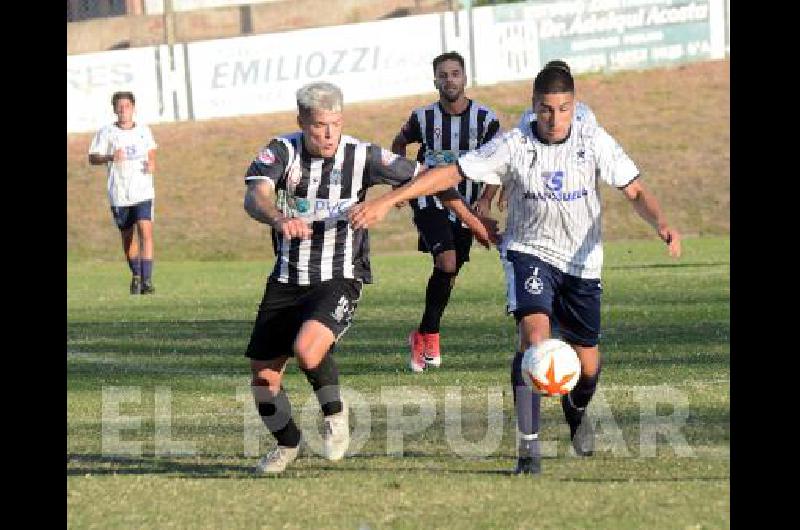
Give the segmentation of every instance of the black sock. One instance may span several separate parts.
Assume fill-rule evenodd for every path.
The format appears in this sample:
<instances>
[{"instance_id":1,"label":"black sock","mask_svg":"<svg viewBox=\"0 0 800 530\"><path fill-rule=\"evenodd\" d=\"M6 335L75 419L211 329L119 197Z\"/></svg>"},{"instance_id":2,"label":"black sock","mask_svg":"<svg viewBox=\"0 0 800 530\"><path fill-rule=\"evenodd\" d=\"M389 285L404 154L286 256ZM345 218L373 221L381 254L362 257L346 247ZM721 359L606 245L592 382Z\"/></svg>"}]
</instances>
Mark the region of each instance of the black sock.
<instances>
[{"instance_id":1,"label":"black sock","mask_svg":"<svg viewBox=\"0 0 800 530\"><path fill-rule=\"evenodd\" d=\"M277 395L272 396L267 386L253 387L257 409L267 429L272 433L279 445L287 447L296 447L300 444L301 434L292 417L291 404L282 386Z\"/></svg>"},{"instance_id":2,"label":"black sock","mask_svg":"<svg viewBox=\"0 0 800 530\"><path fill-rule=\"evenodd\" d=\"M142 276L141 265L141 260L137 257L135 258L128 258L128 264L133 276Z\"/></svg>"},{"instance_id":3,"label":"black sock","mask_svg":"<svg viewBox=\"0 0 800 530\"><path fill-rule=\"evenodd\" d=\"M152 277L153 261L152 259L141 259L141 275L143 280L150 279Z\"/></svg>"},{"instance_id":4,"label":"black sock","mask_svg":"<svg viewBox=\"0 0 800 530\"><path fill-rule=\"evenodd\" d=\"M419 333L438 333L441 318L448 303L452 289L453 281L457 274L445 272L438 268L434 267L433 272L429 279L427 286L426 293L425 309L419 327Z\"/></svg>"},{"instance_id":5,"label":"black sock","mask_svg":"<svg viewBox=\"0 0 800 530\"><path fill-rule=\"evenodd\" d=\"M570 398L570 404L574 407L581 409L586 409L596 390L601 370L600 364L598 364L598 370L593 376L589 377L582 373L576 385L569 394Z\"/></svg>"},{"instance_id":6,"label":"black sock","mask_svg":"<svg viewBox=\"0 0 800 530\"><path fill-rule=\"evenodd\" d=\"M515 408L519 430L522 435L531 435L539 432L540 416L540 402L541 396L537 393L533 392L525 383L522 377L521 364L523 356L523 352L516 352L512 365L511 376L512 389L514 393Z\"/></svg>"},{"instance_id":7,"label":"black sock","mask_svg":"<svg viewBox=\"0 0 800 530\"><path fill-rule=\"evenodd\" d=\"M338 379L338 370L335 362L332 356L332 348L325 355L317 367L308 370L302 369L313 389L316 395L324 416L327 416L341 412L343 410Z\"/></svg>"}]
</instances>

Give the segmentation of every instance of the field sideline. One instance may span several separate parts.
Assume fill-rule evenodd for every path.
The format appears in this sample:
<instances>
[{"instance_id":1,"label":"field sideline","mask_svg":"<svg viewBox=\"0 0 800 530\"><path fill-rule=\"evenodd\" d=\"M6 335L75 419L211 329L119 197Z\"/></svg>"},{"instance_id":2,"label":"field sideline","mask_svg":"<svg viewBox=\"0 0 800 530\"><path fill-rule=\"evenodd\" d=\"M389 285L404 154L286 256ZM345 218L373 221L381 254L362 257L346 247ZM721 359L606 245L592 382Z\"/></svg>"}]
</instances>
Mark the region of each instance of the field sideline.
<instances>
[{"instance_id":1,"label":"field sideline","mask_svg":"<svg viewBox=\"0 0 800 530\"><path fill-rule=\"evenodd\" d=\"M504 284L496 252L477 248L461 275L442 323L444 367L417 376L406 370L405 335L419 318L430 258L417 253L373 254L375 284L365 287L354 324L337 349L342 385L358 407L354 427L360 434L357 453L335 464L313 454L315 416L302 411L314 396L293 361L287 370L286 387L313 445L285 475L273 478L254 477L249 471L271 442L260 427L249 397L247 364L242 355L271 261L159 261L156 270L158 293L151 297L129 297L124 262L68 260L68 368L67 511L69 528L191 527L342 528L729 528L729 467L730 245L728 237L687 238L682 259L670 260L662 243L653 239L616 241L606 244L602 343L605 361L599 394L590 408L600 420L602 452L586 460L567 455L568 431L556 400L543 403L542 437L549 445L542 475L533 479L507 476L514 463L514 420L507 365L514 346L513 320L504 315ZM402 407L403 400L417 396L420 402ZM134 454L111 454L126 445Z\"/></svg>"}]
</instances>

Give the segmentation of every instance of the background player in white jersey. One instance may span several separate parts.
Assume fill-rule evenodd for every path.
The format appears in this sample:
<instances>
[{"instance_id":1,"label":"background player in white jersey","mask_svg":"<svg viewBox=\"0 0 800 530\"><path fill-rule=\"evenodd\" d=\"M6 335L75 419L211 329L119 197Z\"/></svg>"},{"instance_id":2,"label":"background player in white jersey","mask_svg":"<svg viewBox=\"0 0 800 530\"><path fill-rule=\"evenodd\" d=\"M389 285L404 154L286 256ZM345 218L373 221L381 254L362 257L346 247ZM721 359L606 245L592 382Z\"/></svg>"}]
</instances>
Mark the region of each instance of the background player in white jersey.
<instances>
[{"instance_id":1,"label":"background player in white jersey","mask_svg":"<svg viewBox=\"0 0 800 530\"><path fill-rule=\"evenodd\" d=\"M155 292L152 280L153 260L153 212L155 159L156 145L150 128L146 125L134 122L135 98L131 92L115 92L112 97L112 105L117 121L102 128L95 134L89 150L89 162L94 165L106 164L108 168L108 195L114 220L120 231L124 250L132 275L130 294L151 294Z\"/></svg>"},{"instance_id":2,"label":"background player in white jersey","mask_svg":"<svg viewBox=\"0 0 800 530\"><path fill-rule=\"evenodd\" d=\"M392 152L405 157L407 144L421 143L416 160L428 167L452 163L461 155L491 140L499 130L499 121L491 109L465 96L466 79L463 57L456 52L446 52L433 59L434 84L440 95L438 102L413 110L392 143ZM409 335L410 356L409 364L412 371L421 372L428 366L441 366L440 337L440 321L448 303L455 279L461 267L469 258L472 236L470 230L464 227L455 215L444 207L439 199L432 195L412 200L413 219L419 233L419 250L433 256L433 269L427 284L424 310L419 324ZM459 186L459 191L469 205L473 205L481 194L483 184L465 179Z\"/></svg>"},{"instance_id":3,"label":"background player in white jersey","mask_svg":"<svg viewBox=\"0 0 800 530\"><path fill-rule=\"evenodd\" d=\"M328 83L313 83L297 90L299 132L273 138L250 165L245 176L247 186L244 208L252 218L273 227L276 261L266 286L245 355L250 359L255 405L264 423L277 441L277 446L258 462L257 471L261 473L279 473L298 456L301 434L292 417L290 401L281 386L282 375L289 358L294 355L315 392L324 416L324 449L326 458L337 461L345 455L349 442L348 410L340 397L337 368L332 355L333 347L351 325L363 284L371 282L368 233L365 229L353 230L347 218L347 210L365 198L368 187L377 184L399 185L406 182L420 169L419 165L378 146L342 134L343 122L343 102L340 88ZM452 189L450 194L441 195L479 232L478 236L489 246L488 233L462 202L459 194ZM279 207L276 203L276 189L284 195Z\"/></svg>"},{"instance_id":4,"label":"background player in white jersey","mask_svg":"<svg viewBox=\"0 0 800 530\"><path fill-rule=\"evenodd\" d=\"M486 216L490 214L491 208L491 203L495 195L497 195L497 207L500 212L504 211L507 205L507 198L503 187L491 186L486 186L479 200L475 206L475 210L478 214ZM589 105L582 101L576 101L573 120L583 122L597 124L596 116L589 106ZM530 108L525 110L521 116L517 126L524 134L531 134L531 124L535 122L536 116L532 109ZM563 69L568 73L572 73L567 63L561 60L551 60L543 68L559 68Z\"/></svg>"},{"instance_id":5,"label":"background player in white jersey","mask_svg":"<svg viewBox=\"0 0 800 530\"><path fill-rule=\"evenodd\" d=\"M534 80L534 108L537 120L530 134L525 135L516 127L484 146L461 157L456 164L427 171L408 184L353 210L350 218L356 227L368 226L383 218L394 202L433 192L454 185L464 176L508 187L509 207L507 226L500 248L507 281L508 311L516 317L519 342L512 365L512 384L515 388L515 406L520 437L517 473L536 473L540 472L539 429L539 396L530 392L524 384L521 375L522 352L549 337L551 316L559 321L563 339L573 346L581 362L581 376L575 388L561 399L562 408L569 425L573 448L578 455L589 456L593 453L594 434L592 421L586 417L585 410L596 389L601 364L599 350L602 251L599 184L601 180L621 190L638 214L653 227L660 238L665 241L672 256L680 256L680 234L669 225L655 197L642 184L637 167L614 139L598 125L573 121L574 105L574 82L569 72L555 68L544 68Z\"/></svg>"}]
</instances>

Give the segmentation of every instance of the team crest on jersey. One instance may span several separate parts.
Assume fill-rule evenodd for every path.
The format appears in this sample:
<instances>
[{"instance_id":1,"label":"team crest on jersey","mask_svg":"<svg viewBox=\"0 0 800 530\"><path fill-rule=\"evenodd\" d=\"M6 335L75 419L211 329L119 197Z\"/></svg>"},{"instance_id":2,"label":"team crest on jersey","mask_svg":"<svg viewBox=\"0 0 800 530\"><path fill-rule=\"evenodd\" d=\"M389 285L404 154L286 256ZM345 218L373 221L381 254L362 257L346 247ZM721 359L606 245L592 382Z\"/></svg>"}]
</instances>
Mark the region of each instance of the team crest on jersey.
<instances>
[{"instance_id":1,"label":"team crest on jersey","mask_svg":"<svg viewBox=\"0 0 800 530\"><path fill-rule=\"evenodd\" d=\"M295 198L294 200L290 200L290 205L301 214L309 212L309 203L308 199L302 198ZM294 204L292 205L292 201Z\"/></svg>"},{"instance_id":2,"label":"team crest on jersey","mask_svg":"<svg viewBox=\"0 0 800 530\"><path fill-rule=\"evenodd\" d=\"M330 314L338 323L342 323L343 319L346 323L351 319L353 310L351 306L349 301L345 295L342 295L335 310Z\"/></svg>"},{"instance_id":3,"label":"team crest on jersey","mask_svg":"<svg viewBox=\"0 0 800 530\"><path fill-rule=\"evenodd\" d=\"M341 186L342 182L342 170L335 168L330 171L330 186Z\"/></svg>"},{"instance_id":4,"label":"team crest on jersey","mask_svg":"<svg viewBox=\"0 0 800 530\"><path fill-rule=\"evenodd\" d=\"M538 295L542 293L543 287L543 282L538 276L538 267L534 269L533 274L525 280L524 287L526 291L533 295Z\"/></svg>"},{"instance_id":5,"label":"team crest on jersey","mask_svg":"<svg viewBox=\"0 0 800 530\"><path fill-rule=\"evenodd\" d=\"M258 156L258 160L265 164L270 165L274 164L276 160L274 153L268 148L265 148L260 151Z\"/></svg>"},{"instance_id":6,"label":"team crest on jersey","mask_svg":"<svg viewBox=\"0 0 800 530\"><path fill-rule=\"evenodd\" d=\"M585 158L586 153L584 148L580 147L576 153L576 159L578 163L583 163L586 161Z\"/></svg>"},{"instance_id":7,"label":"team crest on jersey","mask_svg":"<svg viewBox=\"0 0 800 530\"><path fill-rule=\"evenodd\" d=\"M441 139L442 131L440 127L434 127L434 130L433 130L435 138L439 139L440 137Z\"/></svg>"}]
</instances>

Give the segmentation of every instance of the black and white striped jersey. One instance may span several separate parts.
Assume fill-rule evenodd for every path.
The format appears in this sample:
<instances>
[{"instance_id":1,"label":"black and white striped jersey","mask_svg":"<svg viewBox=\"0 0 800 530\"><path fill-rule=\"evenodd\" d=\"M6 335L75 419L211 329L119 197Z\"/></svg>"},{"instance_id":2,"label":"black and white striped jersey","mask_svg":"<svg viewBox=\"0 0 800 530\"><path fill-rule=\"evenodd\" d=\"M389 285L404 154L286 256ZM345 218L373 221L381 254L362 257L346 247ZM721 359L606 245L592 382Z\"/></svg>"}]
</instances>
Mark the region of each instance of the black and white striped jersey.
<instances>
[{"instance_id":1,"label":"black and white striped jersey","mask_svg":"<svg viewBox=\"0 0 800 530\"><path fill-rule=\"evenodd\" d=\"M603 261L600 180L622 189L640 175L637 167L612 136L595 124L574 120L569 135L563 142L547 143L537 138L535 122L528 135L517 128L508 131L482 147L461 157L457 162L461 175L505 187L508 199L508 214L504 238L500 248L501 254L508 250L530 253L568 274L584 278L600 278Z\"/></svg>"},{"instance_id":2,"label":"black and white striped jersey","mask_svg":"<svg viewBox=\"0 0 800 530\"><path fill-rule=\"evenodd\" d=\"M400 131L409 143L421 143L416 160L427 167L433 167L455 163L459 156L490 141L499 131L500 125L495 113L487 107L470 99L468 106L461 114L455 115L448 114L439 102L415 109ZM484 184L465 178L457 188L469 205L473 205L479 198ZM425 196L410 201L412 208L416 211L426 208L447 209L436 196ZM450 212L449 217L454 223L457 219L454 213Z\"/></svg>"},{"instance_id":3,"label":"black and white striped jersey","mask_svg":"<svg viewBox=\"0 0 800 530\"><path fill-rule=\"evenodd\" d=\"M368 187L377 184L401 185L410 180L422 167L377 145L342 135L336 154L330 158L314 157L304 149L302 131L272 139L260 152L246 172L245 182L260 179L274 184L279 199L278 204L284 216L305 219L312 228L313 234L309 240L289 239L273 230L276 263L270 278L283 283L311 285L335 278L353 278L371 284L368 231L364 229L353 230L348 219L348 211L353 205L364 201Z\"/></svg>"}]
</instances>

